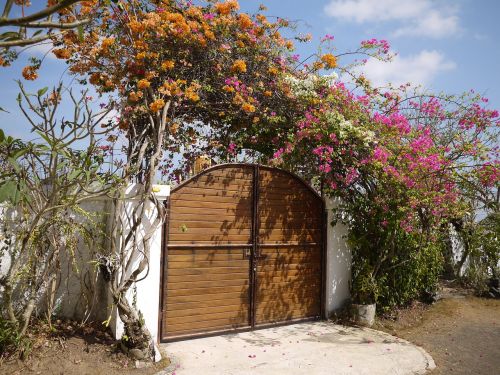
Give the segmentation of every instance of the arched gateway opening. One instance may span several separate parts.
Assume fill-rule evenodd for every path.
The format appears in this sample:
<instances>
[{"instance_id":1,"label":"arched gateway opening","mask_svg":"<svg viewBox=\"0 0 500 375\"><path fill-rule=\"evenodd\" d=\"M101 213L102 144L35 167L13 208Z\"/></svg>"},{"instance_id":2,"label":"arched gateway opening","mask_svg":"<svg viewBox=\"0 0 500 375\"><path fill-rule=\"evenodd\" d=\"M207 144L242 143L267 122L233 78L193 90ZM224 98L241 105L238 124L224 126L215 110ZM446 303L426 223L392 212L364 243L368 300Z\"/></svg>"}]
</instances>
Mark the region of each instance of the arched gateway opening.
<instances>
[{"instance_id":1,"label":"arched gateway opening","mask_svg":"<svg viewBox=\"0 0 500 375\"><path fill-rule=\"evenodd\" d=\"M165 341L229 331L248 329L323 317L324 233L325 224L323 199L298 176L276 168L245 164L224 164L208 169L173 189L168 202L168 215L165 226L160 317L161 339Z\"/></svg>"}]
</instances>

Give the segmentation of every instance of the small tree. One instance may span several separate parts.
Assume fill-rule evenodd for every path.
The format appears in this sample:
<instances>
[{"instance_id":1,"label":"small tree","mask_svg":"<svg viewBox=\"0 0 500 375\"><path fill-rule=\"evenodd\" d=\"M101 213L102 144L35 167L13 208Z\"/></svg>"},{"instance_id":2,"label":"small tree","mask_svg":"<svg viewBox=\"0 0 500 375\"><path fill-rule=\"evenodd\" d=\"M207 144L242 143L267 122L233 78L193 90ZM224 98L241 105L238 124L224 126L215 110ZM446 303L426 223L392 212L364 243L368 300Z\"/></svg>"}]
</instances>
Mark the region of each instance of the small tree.
<instances>
[{"instance_id":1,"label":"small tree","mask_svg":"<svg viewBox=\"0 0 500 375\"><path fill-rule=\"evenodd\" d=\"M82 202L110 193L116 181L112 170L104 170L104 156L100 138L108 132L106 117L111 108L93 114L86 91L77 99L70 90L66 95L70 98L74 108L72 119L58 117L59 104L63 95L63 86L58 86L50 92L46 89L39 90L37 94L28 94L20 83L19 106L31 126L32 131L40 137L37 142L24 142L7 136L0 130L0 158L3 168L0 174L0 196L5 216L2 222L2 249L0 258L4 259L0 280L2 308L2 319L7 319L20 337L26 333L34 311L40 304L43 298L47 296L48 319L50 319L56 284L61 275L61 262L64 257L73 266L80 238L95 241L95 232L100 230L96 219L81 207Z\"/></svg>"}]
</instances>

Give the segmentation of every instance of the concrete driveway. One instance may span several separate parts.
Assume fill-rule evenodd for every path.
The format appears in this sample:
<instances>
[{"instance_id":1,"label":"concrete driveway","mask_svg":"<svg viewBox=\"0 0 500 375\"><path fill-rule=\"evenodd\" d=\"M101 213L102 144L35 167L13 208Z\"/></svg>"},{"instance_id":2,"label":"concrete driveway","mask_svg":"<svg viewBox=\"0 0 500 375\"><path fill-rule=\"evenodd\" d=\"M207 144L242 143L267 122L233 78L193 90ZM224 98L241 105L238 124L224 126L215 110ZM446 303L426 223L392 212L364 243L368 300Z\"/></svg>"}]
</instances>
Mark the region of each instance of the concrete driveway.
<instances>
[{"instance_id":1,"label":"concrete driveway","mask_svg":"<svg viewBox=\"0 0 500 375\"><path fill-rule=\"evenodd\" d=\"M249 332L163 344L162 346L172 360L172 364L167 370L166 374L185 375L213 375L280 374L291 375L378 374L422 374L435 367L433 359L423 349L403 340L378 331L362 328L345 327L326 322L311 322L271 328Z\"/></svg>"}]
</instances>

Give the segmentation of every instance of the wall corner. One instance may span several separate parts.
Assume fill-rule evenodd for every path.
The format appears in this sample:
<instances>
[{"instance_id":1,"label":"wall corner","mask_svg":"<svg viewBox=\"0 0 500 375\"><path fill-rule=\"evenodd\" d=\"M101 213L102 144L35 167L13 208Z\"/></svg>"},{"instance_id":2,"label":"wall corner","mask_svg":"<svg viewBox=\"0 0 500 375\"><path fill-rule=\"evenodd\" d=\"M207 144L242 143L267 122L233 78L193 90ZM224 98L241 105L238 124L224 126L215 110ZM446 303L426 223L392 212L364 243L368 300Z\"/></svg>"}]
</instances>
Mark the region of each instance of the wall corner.
<instances>
[{"instance_id":1,"label":"wall corner","mask_svg":"<svg viewBox=\"0 0 500 375\"><path fill-rule=\"evenodd\" d=\"M348 303L350 299L351 256L351 252L347 244L347 235L348 231L346 226L339 222L332 226L334 218L334 212L341 201L337 198L325 198L325 208L327 212L326 265L326 286L326 291L325 310L327 317L344 307Z\"/></svg>"}]
</instances>

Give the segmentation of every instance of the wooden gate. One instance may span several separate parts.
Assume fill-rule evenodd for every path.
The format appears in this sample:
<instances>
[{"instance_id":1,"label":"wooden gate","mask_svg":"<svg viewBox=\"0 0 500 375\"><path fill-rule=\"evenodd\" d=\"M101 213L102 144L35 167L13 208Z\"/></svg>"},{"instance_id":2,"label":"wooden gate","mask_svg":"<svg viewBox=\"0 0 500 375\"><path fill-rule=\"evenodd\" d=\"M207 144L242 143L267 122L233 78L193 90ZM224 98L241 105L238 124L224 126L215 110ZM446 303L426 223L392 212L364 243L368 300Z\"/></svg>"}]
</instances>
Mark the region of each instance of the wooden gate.
<instances>
[{"instance_id":1,"label":"wooden gate","mask_svg":"<svg viewBox=\"0 0 500 375\"><path fill-rule=\"evenodd\" d=\"M225 164L208 169L174 189L168 201L168 216L165 229L160 323L161 341L241 329L247 329L279 323L322 317L324 211L322 199L301 178L282 170L263 166L243 164Z\"/></svg>"}]
</instances>

